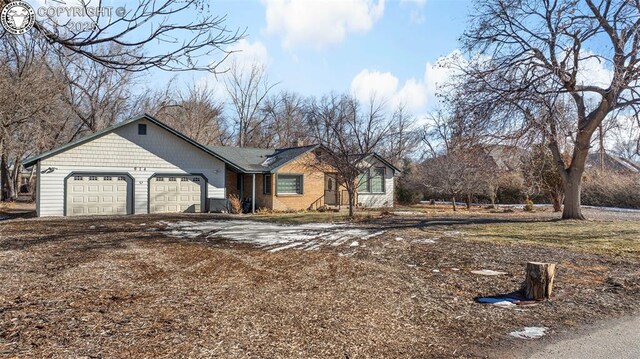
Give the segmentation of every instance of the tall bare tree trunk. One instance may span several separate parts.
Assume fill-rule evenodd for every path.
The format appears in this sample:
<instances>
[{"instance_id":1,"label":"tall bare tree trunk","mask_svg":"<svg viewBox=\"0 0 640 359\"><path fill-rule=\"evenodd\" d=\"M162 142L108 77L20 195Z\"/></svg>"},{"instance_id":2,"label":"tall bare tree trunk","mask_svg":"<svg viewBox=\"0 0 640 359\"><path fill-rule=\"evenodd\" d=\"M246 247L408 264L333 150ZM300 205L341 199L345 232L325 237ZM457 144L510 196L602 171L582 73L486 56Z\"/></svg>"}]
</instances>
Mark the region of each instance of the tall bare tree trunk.
<instances>
[{"instance_id":1,"label":"tall bare tree trunk","mask_svg":"<svg viewBox=\"0 0 640 359\"><path fill-rule=\"evenodd\" d=\"M467 210L469 210L471 209L472 199L472 194L468 193L466 199L466 206Z\"/></svg>"},{"instance_id":2,"label":"tall bare tree trunk","mask_svg":"<svg viewBox=\"0 0 640 359\"><path fill-rule=\"evenodd\" d=\"M10 201L13 197L13 192L12 188L13 186L12 181L9 175L9 171L8 167L7 156L4 152L0 156L0 173L1 181L3 186L2 191L1 201Z\"/></svg>"},{"instance_id":3,"label":"tall bare tree trunk","mask_svg":"<svg viewBox=\"0 0 640 359\"><path fill-rule=\"evenodd\" d=\"M348 190L347 193L348 191L349 210L349 215L348 213L349 218L352 218L354 215L354 210L355 200L354 191L352 190Z\"/></svg>"},{"instance_id":4,"label":"tall bare tree trunk","mask_svg":"<svg viewBox=\"0 0 640 359\"><path fill-rule=\"evenodd\" d=\"M453 210L454 212L457 211L456 203L456 199L455 195L452 196L452 200Z\"/></svg>"},{"instance_id":5,"label":"tall bare tree trunk","mask_svg":"<svg viewBox=\"0 0 640 359\"><path fill-rule=\"evenodd\" d=\"M581 188L582 172L578 173L571 173L569 176L569 180L565 182L564 187L565 200L563 213L562 215L562 219L574 219L583 220L586 218L582 215L581 208Z\"/></svg>"}]
</instances>

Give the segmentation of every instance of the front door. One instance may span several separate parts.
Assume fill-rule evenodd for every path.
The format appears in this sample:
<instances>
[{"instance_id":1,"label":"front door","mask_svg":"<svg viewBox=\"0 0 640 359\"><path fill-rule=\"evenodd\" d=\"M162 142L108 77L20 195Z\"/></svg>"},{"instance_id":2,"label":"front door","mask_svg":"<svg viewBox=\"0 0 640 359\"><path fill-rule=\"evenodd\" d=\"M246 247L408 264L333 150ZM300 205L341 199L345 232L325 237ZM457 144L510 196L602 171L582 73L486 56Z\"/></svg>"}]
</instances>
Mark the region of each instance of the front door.
<instances>
[{"instance_id":1,"label":"front door","mask_svg":"<svg viewBox=\"0 0 640 359\"><path fill-rule=\"evenodd\" d=\"M325 173L325 182L324 197L324 201L326 205L337 205L337 195L338 191L337 187L338 187L335 174L329 174Z\"/></svg>"}]
</instances>

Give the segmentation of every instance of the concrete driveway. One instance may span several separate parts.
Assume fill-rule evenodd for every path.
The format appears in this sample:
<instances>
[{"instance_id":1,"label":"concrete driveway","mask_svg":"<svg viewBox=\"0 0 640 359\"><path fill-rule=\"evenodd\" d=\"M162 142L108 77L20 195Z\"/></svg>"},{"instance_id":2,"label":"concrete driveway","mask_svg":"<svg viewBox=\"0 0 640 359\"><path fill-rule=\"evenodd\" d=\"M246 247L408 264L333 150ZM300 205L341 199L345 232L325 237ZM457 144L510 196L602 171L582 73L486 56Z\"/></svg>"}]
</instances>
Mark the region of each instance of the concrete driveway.
<instances>
[{"instance_id":1,"label":"concrete driveway","mask_svg":"<svg viewBox=\"0 0 640 359\"><path fill-rule=\"evenodd\" d=\"M595 327L593 331L587 332L583 335L574 338L561 340L547 346L545 348L529 357L531 359L546 359L551 358L574 359L591 359L600 358L633 359L640 358L640 316L628 319L611 322Z\"/></svg>"}]
</instances>

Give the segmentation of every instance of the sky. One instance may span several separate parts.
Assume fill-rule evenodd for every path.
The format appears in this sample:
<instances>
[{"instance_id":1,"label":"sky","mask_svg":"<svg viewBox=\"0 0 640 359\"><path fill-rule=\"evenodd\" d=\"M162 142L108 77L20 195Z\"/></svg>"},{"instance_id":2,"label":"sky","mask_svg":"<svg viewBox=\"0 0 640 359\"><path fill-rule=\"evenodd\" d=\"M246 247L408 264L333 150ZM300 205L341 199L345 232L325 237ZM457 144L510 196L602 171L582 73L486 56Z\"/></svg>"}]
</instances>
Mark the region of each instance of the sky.
<instances>
[{"instance_id":1,"label":"sky","mask_svg":"<svg viewBox=\"0 0 640 359\"><path fill-rule=\"evenodd\" d=\"M350 93L365 103L374 95L387 103L389 110L400 104L416 118L422 118L436 107L438 89L448 78L453 70L438 65L440 60L461 54L459 40L471 18L474 4L472 0L200 0L205 9L191 9L172 15L168 20L174 23L187 24L207 16L225 16L225 25L232 30L238 29L246 31L243 39L226 49L235 52L218 67L225 70L235 61L247 69L253 63L263 66L271 83L277 83L273 91L292 91L304 96L320 96L331 93ZM224 83L225 75L218 76L205 72L168 72L156 69L141 74L137 89L141 92L166 88L170 81L179 88L190 87L194 84L214 89L219 101L228 101ZM581 61L580 80L586 83L609 84L612 72L605 63L588 55L593 49L583 49L585 59ZM133 12L132 3L122 0L27 0L36 7L76 6L83 1L88 1L90 5L121 7ZM155 53L166 53L171 45L165 42L154 42L145 45L145 49ZM145 36L161 19L154 18L147 26L137 30L137 36ZM188 34L175 40L179 43L190 39ZM206 58L207 63L217 58Z\"/></svg>"},{"instance_id":2,"label":"sky","mask_svg":"<svg viewBox=\"0 0 640 359\"><path fill-rule=\"evenodd\" d=\"M330 93L351 93L366 102L372 94L385 99L390 108L402 102L409 112L416 115L428 112L436 104L435 92L438 84L446 79L447 71L436 66L438 59L456 52L459 46L458 39L466 26L471 1L461 0L326 0L291 1L287 0L237 1L211 1L211 14L227 15L227 27L246 29L246 37L230 48L237 51L225 62L237 61L244 64L257 63L265 67L270 82L278 83L275 89L293 91L305 96L319 96ZM222 78L205 73L178 74L177 83L188 84L194 81L220 87ZM169 73L155 73L145 79L149 87L159 87L176 75Z\"/></svg>"}]
</instances>

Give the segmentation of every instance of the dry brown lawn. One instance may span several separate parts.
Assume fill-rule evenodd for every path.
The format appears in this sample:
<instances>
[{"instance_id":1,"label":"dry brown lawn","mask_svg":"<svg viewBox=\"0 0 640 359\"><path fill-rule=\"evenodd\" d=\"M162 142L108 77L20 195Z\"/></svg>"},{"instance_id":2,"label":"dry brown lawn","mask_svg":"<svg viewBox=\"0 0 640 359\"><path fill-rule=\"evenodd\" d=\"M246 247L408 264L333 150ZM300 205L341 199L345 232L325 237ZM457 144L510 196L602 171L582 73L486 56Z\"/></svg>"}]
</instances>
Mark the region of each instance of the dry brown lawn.
<instances>
[{"instance_id":1,"label":"dry brown lawn","mask_svg":"<svg viewBox=\"0 0 640 359\"><path fill-rule=\"evenodd\" d=\"M371 214L361 217L356 226L387 231L356 248L346 244L314 251L286 250L273 253L248 245L220 239L167 237L160 222L187 219L194 221L225 220L224 216L199 215L167 217L150 216L41 220L16 220L0 224L0 357L118 357L349 358L492 357L503 353L519 342L507 334L526 326L547 326L553 333L597 320L637 312L640 289L640 225L637 221L603 220L575 223L549 221L553 214L500 214L479 212L468 214L439 213L386 216ZM507 309L474 303L477 296L512 292L520 287L524 264L532 259L559 263L555 299L536 305ZM334 214L307 216L295 215L261 216L260 220L293 223L342 219ZM471 270L484 268L505 271L507 275L490 277L471 274ZM420 243L424 239L435 239L435 243Z\"/></svg>"}]
</instances>

